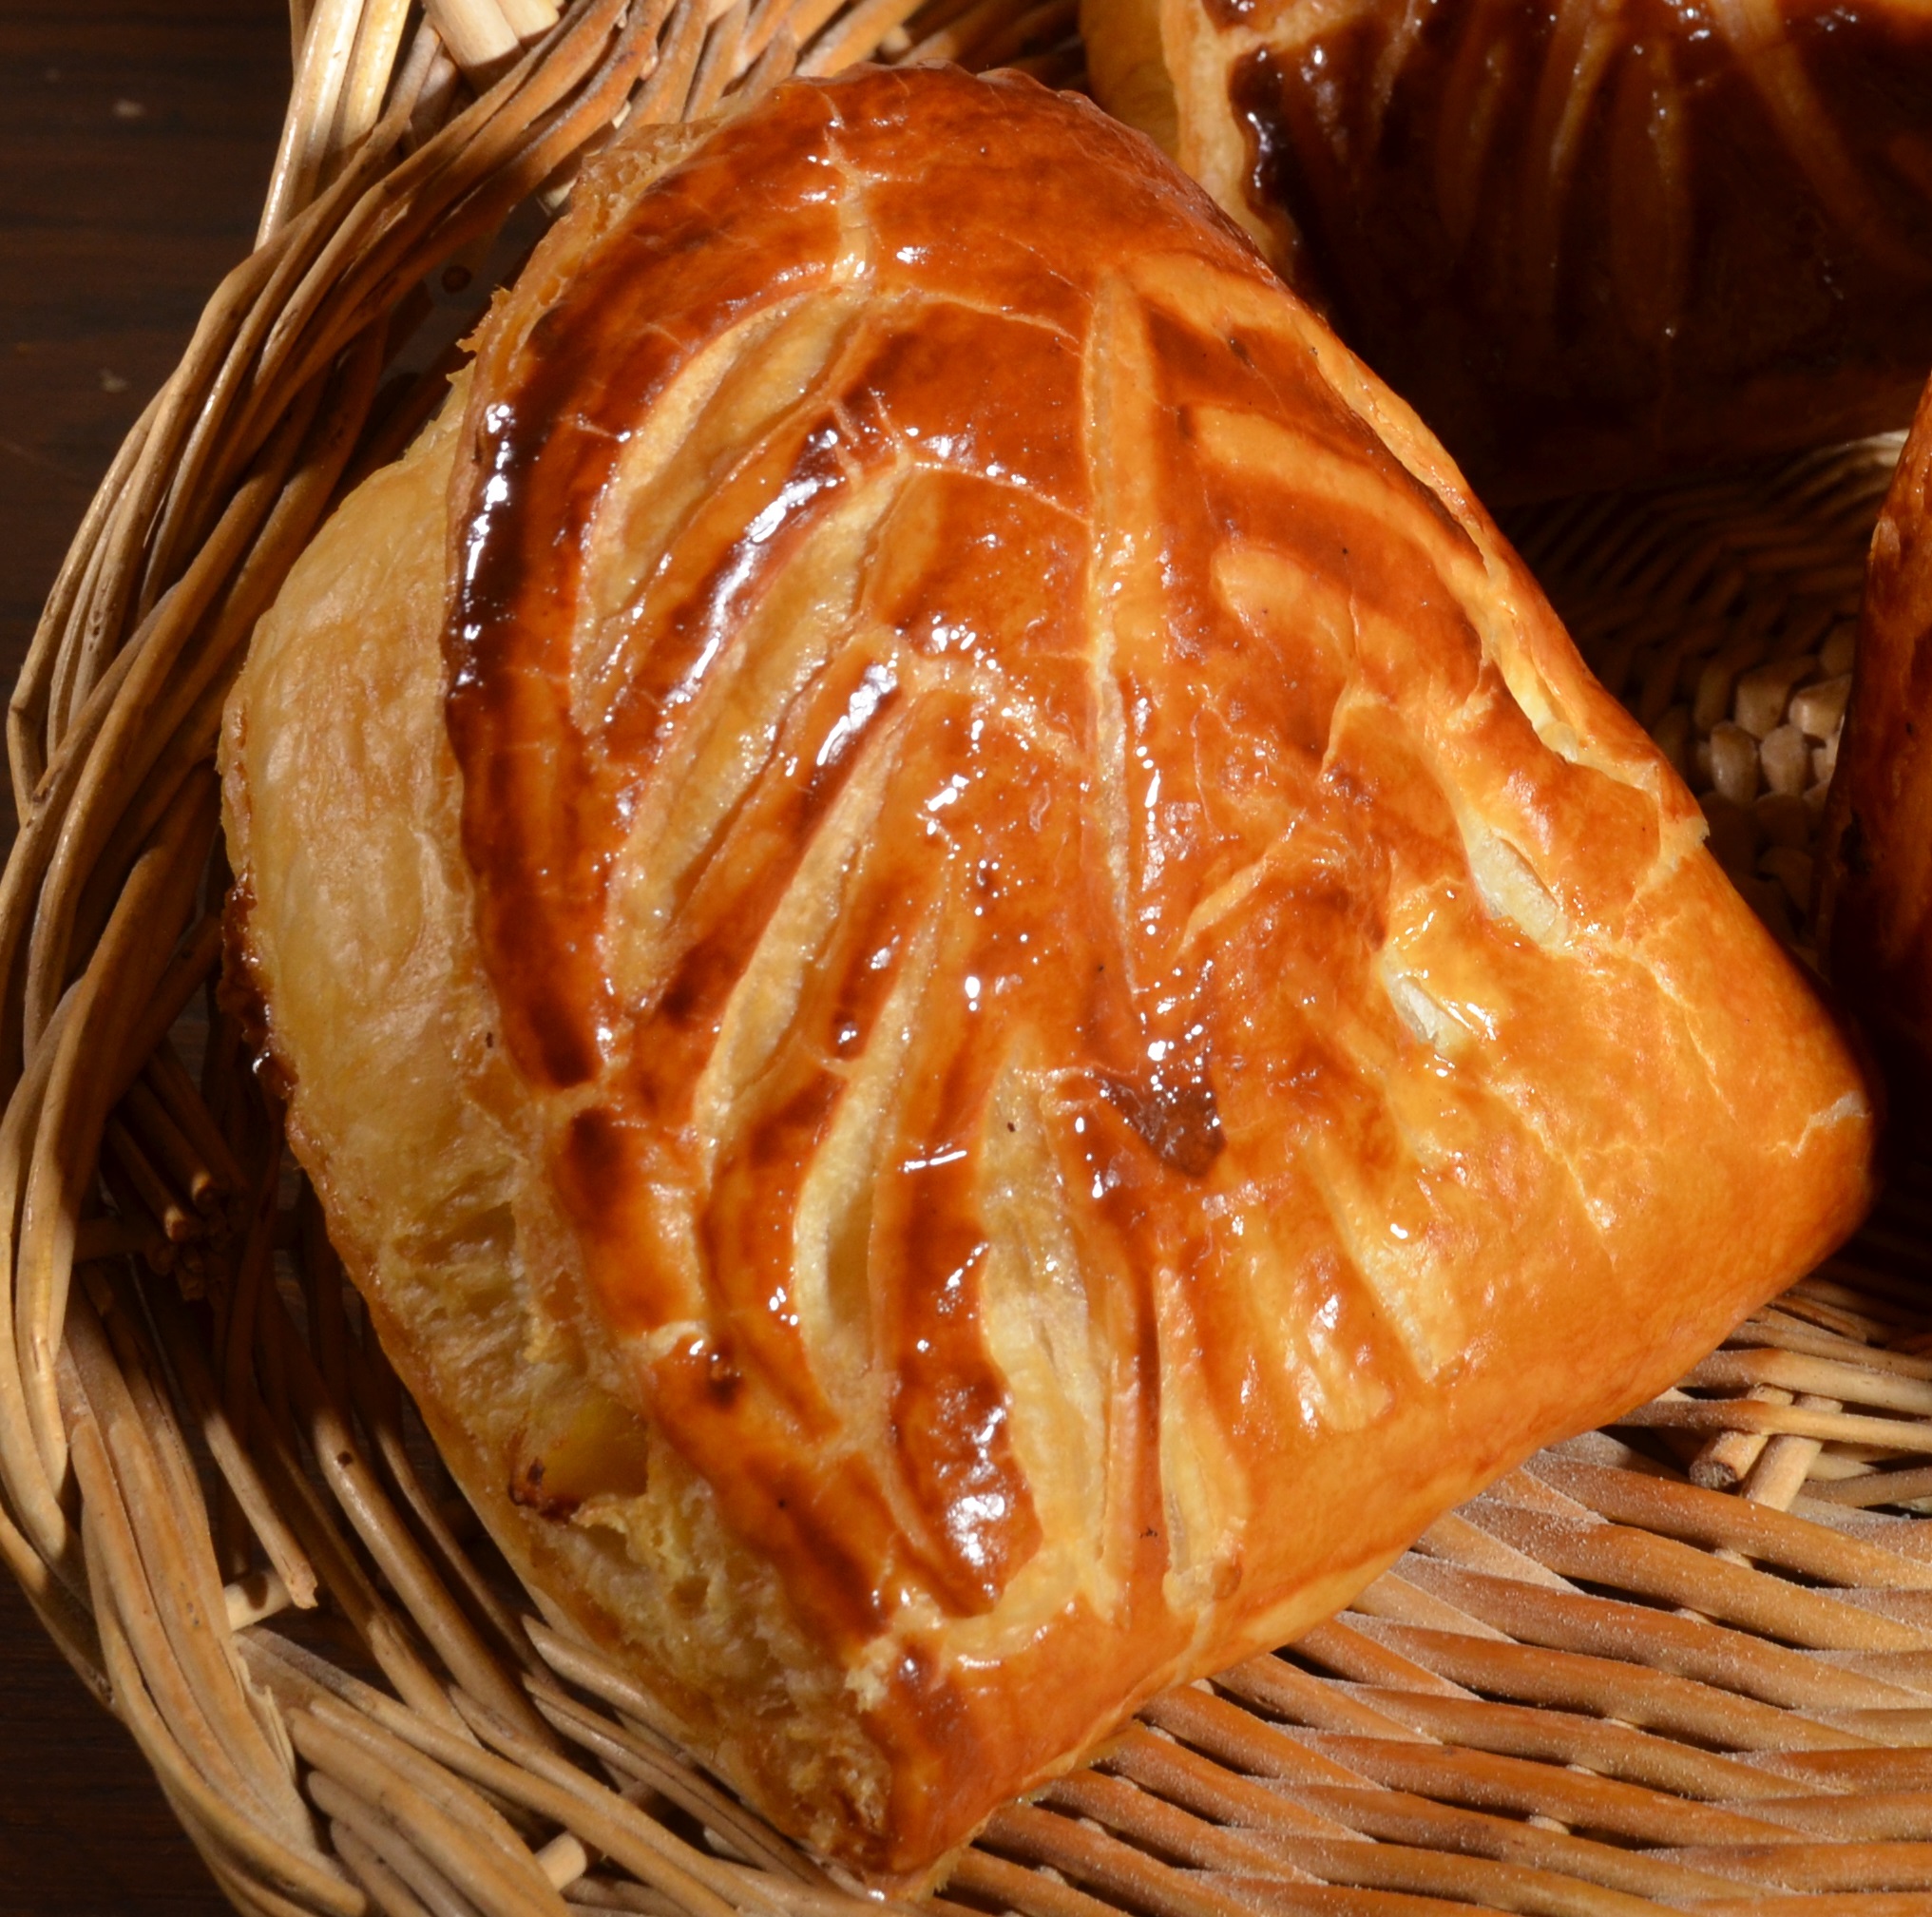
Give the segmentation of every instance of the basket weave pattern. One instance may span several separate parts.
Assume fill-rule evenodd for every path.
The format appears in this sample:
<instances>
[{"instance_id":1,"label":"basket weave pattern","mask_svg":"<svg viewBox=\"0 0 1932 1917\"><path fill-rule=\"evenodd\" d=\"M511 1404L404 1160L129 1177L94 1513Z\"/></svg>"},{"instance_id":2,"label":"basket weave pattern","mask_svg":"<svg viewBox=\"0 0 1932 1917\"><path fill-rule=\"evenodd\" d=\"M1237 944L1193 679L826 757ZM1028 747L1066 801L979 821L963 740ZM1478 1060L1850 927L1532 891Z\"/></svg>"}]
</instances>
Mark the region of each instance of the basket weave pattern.
<instances>
[{"instance_id":1,"label":"basket weave pattern","mask_svg":"<svg viewBox=\"0 0 1932 1917\"><path fill-rule=\"evenodd\" d=\"M693 1764L646 1694L520 1591L444 1477L335 1261L230 1022L202 1008L220 944L214 732L251 627L335 497L406 443L444 390L447 289L478 275L515 209L554 205L612 120L676 121L864 56L1020 65L1056 85L1080 73L1071 0L579 0L559 19L539 0L317 0L298 12L296 83L257 252L217 291L182 363L124 446L73 545L8 714L19 835L0 887L0 1552L74 1668L136 1737L226 1894L245 1912L516 1917L575 1906L698 1917L854 1917L862 1904ZM1084 1770L997 1816L929 1902L1036 1917L1227 1917L1261 1911L1744 1912L1793 1895L1812 1911L1932 1909L1931 1529L1912 1512L1932 1505L1932 1186L1900 1180L1862 1238L1622 1428L1555 1447L1433 1530L1350 1610L1291 1648L1161 1699ZM1513 529L1598 666L1709 798L1718 848L1767 918L1800 938L1815 798L1828 771L1865 542L1896 445L1878 442L1724 482L1540 509Z\"/></svg>"}]
</instances>

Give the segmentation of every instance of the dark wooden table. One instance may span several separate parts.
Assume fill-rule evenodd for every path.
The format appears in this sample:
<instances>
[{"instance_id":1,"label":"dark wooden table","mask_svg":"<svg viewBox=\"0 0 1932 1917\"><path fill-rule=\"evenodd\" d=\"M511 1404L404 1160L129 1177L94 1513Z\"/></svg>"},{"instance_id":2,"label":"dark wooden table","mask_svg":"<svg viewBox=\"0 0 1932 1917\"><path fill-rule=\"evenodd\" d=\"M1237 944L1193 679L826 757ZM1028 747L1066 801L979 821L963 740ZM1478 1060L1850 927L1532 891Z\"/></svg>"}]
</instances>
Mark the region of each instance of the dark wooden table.
<instances>
[{"instance_id":1,"label":"dark wooden table","mask_svg":"<svg viewBox=\"0 0 1932 1917\"><path fill-rule=\"evenodd\" d=\"M181 354L206 294L249 246L272 161L291 69L287 18L279 0L0 0L0 681L10 688L67 540L121 437ZM124 1730L96 1707L50 1646L4 1571L0 1571L0 1917L214 1917L226 1909Z\"/></svg>"}]
</instances>

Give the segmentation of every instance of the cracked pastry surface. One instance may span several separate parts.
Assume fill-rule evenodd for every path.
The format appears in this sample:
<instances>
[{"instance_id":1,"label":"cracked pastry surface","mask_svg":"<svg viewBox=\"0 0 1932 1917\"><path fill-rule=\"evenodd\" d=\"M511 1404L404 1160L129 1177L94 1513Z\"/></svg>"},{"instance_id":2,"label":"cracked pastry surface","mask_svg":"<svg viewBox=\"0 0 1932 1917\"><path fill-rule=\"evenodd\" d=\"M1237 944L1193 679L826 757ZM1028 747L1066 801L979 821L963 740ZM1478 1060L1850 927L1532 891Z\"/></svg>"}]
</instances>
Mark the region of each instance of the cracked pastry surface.
<instances>
[{"instance_id":1,"label":"cracked pastry surface","mask_svg":"<svg viewBox=\"0 0 1932 1917\"><path fill-rule=\"evenodd\" d=\"M1869 1197L1870 1109L1839 1034L1701 847L1701 815L1638 728L1602 692L1437 446L1153 148L1091 108L1018 77L870 69L779 90L710 132L621 140L483 327L472 370L439 421L326 526L260 627L223 729L235 953L291 1094L290 1133L380 1333L469 1497L543 1601L628 1661L701 1754L788 1831L866 1870L916 1871L1162 1687L1280 1642L1346 1601L1434 1517L1538 1447L1649 1397L1848 1229Z\"/></svg>"},{"instance_id":2,"label":"cracked pastry surface","mask_svg":"<svg viewBox=\"0 0 1932 1917\"><path fill-rule=\"evenodd\" d=\"M1082 0L1082 26L1096 98L1163 143L1444 439L1488 499L1575 491L1843 440L1905 424L1932 351L1932 22L1903 0Z\"/></svg>"}]
</instances>

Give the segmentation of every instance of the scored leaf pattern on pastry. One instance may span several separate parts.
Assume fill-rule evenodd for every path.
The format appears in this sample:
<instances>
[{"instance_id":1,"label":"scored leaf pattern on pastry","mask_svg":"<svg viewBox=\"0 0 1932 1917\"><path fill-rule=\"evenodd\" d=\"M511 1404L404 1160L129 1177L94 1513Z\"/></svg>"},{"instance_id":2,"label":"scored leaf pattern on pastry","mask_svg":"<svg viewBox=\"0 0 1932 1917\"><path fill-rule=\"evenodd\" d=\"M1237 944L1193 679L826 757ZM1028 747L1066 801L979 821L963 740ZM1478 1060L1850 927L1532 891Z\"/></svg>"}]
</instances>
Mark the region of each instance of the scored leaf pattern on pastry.
<instances>
[{"instance_id":1,"label":"scored leaf pattern on pastry","mask_svg":"<svg viewBox=\"0 0 1932 1917\"><path fill-rule=\"evenodd\" d=\"M1444 1280L1505 1214L1572 1270L1614 1275L1613 1228L1637 1194L1643 1157L1555 1103L1537 1068L1555 965L1601 1035L1598 1087L1636 1099L1627 1012L1655 987L1618 938L1695 838L1693 814L1627 722L1552 688L1494 589L1507 566L1466 512L1382 445L1347 357L1187 202L1079 205L1029 182L1041 220L1136 225L1136 245L1062 245L1077 273L1040 281L1024 242L910 177L893 122L857 124L835 95L798 96L770 193L741 194L729 133L591 258L554 308L520 292L483 351L451 704L486 946L515 1058L552 1099L557 1176L585 1244L597 1307L637 1369L648 1405L826 1629L865 1642L906 1612L1037 1619L1078 1596L1107 1614L1151 1579L1185 1617L1240 1579L1243 1527L1286 1432L1357 1428L1389 1405L1393 1382L1462 1363L1486 1305ZM1609 878L1572 870L1566 848L1588 839Z\"/></svg>"}]
</instances>

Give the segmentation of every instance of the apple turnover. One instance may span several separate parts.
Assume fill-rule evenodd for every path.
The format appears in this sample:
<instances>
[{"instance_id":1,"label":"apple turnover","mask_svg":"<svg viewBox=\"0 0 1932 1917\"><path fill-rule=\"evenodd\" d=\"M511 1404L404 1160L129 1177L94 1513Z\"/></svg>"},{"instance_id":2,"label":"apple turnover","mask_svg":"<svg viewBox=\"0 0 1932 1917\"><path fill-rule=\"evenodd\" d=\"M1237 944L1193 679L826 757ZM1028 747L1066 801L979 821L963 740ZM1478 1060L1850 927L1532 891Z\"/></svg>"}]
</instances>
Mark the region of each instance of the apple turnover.
<instances>
[{"instance_id":1,"label":"apple turnover","mask_svg":"<svg viewBox=\"0 0 1932 1917\"><path fill-rule=\"evenodd\" d=\"M235 972L288 1091L290 1136L375 1325L476 1509L542 1601L626 1660L704 1758L790 1832L867 1871L916 1871L1165 1687L1283 1641L1349 1600L1434 1519L1535 1448L1649 1397L1846 1232L1867 1200L1872 1114L1840 1034L1706 854L1699 812L1636 724L1591 681L1542 599L1433 441L1155 148L1093 107L1018 77L876 69L783 87L714 129L615 144L479 333L473 365L440 420L334 515L258 628L222 737Z\"/></svg>"},{"instance_id":2,"label":"apple turnover","mask_svg":"<svg viewBox=\"0 0 1932 1917\"><path fill-rule=\"evenodd\" d=\"M1868 0L1850 8L1805 0L1081 0L1090 74L1100 103L1162 142L1444 439L1487 497L1562 492L1827 443L1904 424L1932 355L1932 18L1907 0Z\"/></svg>"}]
</instances>

